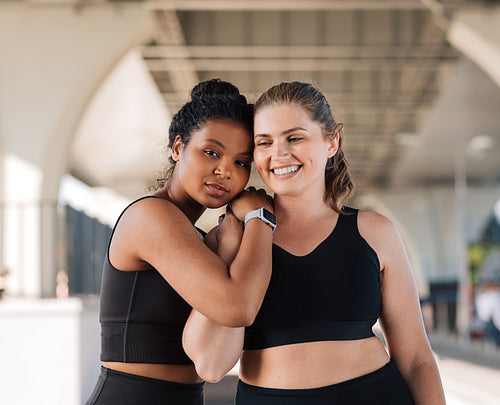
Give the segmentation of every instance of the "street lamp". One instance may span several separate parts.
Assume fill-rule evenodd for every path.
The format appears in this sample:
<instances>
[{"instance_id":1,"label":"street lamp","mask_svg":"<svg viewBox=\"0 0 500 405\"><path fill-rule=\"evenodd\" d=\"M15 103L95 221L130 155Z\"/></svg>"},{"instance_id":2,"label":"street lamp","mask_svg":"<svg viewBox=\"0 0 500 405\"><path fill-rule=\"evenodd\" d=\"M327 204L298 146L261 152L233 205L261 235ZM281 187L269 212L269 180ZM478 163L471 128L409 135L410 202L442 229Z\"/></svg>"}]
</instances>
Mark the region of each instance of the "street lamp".
<instances>
[{"instance_id":1,"label":"street lamp","mask_svg":"<svg viewBox=\"0 0 500 405\"><path fill-rule=\"evenodd\" d=\"M460 342L465 344L469 342L470 338L469 331L469 319L470 301L469 294L470 284L467 257L467 242L465 230L466 208L467 177L466 158L464 151L464 147L461 142L456 142L455 147L454 177L455 197L455 219L456 235L455 239L456 249L456 263L458 271L458 303L457 322L458 334Z\"/></svg>"},{"instance_id":2,"label":"street lamp","mask_svg":"<svg viewBox=\"0 0 500 405\"><path fill-rule=\"evenodd\" d=\"M459 141L455 145L455 160L454 164L455 186L455 216L456 236L455 240L456 248L456 263L458 271L459 288L458 289L458 303L457 324L459 340L465 344L470 342L470 313L471 307L469 266L467 253L468 245L466 230L466 218L467 208L466 204L467 192L467 170L466 159L467 155L480 159L484 158L486 152L494 146L494 142L491 136L482 134L472 137L465 145Z\"/></svg>"}]
</instances>

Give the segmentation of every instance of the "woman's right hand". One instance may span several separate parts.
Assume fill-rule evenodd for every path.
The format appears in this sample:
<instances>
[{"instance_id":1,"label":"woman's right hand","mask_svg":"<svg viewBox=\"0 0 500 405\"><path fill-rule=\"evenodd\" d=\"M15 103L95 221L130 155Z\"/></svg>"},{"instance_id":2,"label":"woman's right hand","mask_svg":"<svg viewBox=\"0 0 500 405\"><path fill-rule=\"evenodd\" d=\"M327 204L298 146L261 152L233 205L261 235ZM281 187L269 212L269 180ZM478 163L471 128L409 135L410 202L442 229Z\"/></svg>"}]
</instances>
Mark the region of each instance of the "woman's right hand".
<instances>
[{"instance_id":1,"label":"woman's right hand","mask_svg":"<svg viewBox=\"0 0 500 405\"><path fill-rule=\"evenodd\" d=\"M253 187L249 187L241 192L241 193L230 202L230 207L236 218L243 223L247 214L252 211L263 207L272 212L274 212L273 203L273 198L267 194L264 189L257 190Z\"/></svg>"}]
</instances>

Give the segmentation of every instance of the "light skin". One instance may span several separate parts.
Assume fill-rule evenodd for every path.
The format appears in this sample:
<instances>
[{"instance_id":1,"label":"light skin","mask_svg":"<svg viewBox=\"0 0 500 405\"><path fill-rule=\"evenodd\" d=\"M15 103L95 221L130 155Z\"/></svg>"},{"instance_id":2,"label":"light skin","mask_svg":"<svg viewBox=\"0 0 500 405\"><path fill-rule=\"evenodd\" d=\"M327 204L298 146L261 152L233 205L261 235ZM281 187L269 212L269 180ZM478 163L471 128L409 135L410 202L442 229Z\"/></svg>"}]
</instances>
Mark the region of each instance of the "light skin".
<instances>
[{"instance_id":1,"label":"light skin","mask_svg":"<svg viewBox=\"0 0 500 405\"><path fill-rule=\"evenodd\" d=\"M218 208L234 198L232 206L234 212L221 221L230 223L243 219L248 212L264 206L272 210L266 198L256 192L242 190L249 178L252 144L251 136L244 127L227 120L209 121L196 130L187 145L177 136L172 149L172 156L176 163L174 173L168 183L155 194L160 199L150 198L142 200L127 209L117 225L109 250L109 258L113 266L123 271L139 271L155 268L176 291L194 308L203 314L226 326L239 327L251 324L261 304L270 278L272 233L267 225L255 222L246 228L240 239L242 245L233 248L230 266L203 243L193 226L207 207ZM183 383L193 383L201 381L193 366L184 365L123 363L105 362L104 367L143 376ZM257 250L263 253L256 258L252 253Z\"/></svg>"},{"instance_id":2,"label":"light skin","mask_svg":"<svg viewBox=\"0 0 500 405\"><path fill-rule=\"evenodd\" d=\"M375 212L360 210L358 216L358 226L360 233L377 254L380 264L380 280L382 299L380 322L387 347L376 337L351 341L319 341L273 347L260 350L245 350L240 359L240 378L246 383L263 387L289 389L314 388L334 384L370 373L381 368L392 358L406 382L416 404L441 405L445 403L443 391L437 367L424 329L417 292L410 266L401 238L392 222ZM312 120L300 106L283 104L263 107L256 114L254 123L255 141L254 159L257 170L268 187L274 192L274 207L278 225L273 236L273 242L294 255L303 256L314 250L332 231L339 216L325 201L324 169L328 158L338 151L338 137L334 134L324 134L321 125ZM235 354L232 359L234 365L239 357Z\"/></svg>"}]
</instances>

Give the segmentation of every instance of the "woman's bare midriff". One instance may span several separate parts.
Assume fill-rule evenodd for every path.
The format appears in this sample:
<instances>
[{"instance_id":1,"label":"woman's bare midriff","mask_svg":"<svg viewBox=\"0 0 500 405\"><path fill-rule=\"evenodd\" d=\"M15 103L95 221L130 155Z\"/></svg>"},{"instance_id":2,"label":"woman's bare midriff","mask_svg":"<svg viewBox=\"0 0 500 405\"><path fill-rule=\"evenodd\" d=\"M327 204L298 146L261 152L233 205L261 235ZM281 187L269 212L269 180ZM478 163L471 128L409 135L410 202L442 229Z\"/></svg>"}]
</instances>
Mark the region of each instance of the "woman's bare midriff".
<instances>
[{"instance_id":1,"label":"woman's bare midriff","mask_svg":"<svg viewBox=\"0 0 500 405\"><path fill-rule=\"evenodd\" d=\"M203 381L196 372L194 366L190 365L153 364L133 363L109 362L104 362L103 366L110 369L140 376L157 379L161 380L187 384L199 383Z\"/></svg>"},{"instance_id":2,"label":"woman's bare midriff","mask_svg":"<svg viewBox=\"0 0 500 405\"><path fill-rule=\"evenodd\" d=\"M244 350L240 363L240 378L248 384L270 388L293 389L301 389L314 388L331 385L365 375L379 369L389 362L389 357L382 342L375 336L367 339L348 341L330 341L312 342L273 347L260 350Z\"/></svg>"}]
</instances>

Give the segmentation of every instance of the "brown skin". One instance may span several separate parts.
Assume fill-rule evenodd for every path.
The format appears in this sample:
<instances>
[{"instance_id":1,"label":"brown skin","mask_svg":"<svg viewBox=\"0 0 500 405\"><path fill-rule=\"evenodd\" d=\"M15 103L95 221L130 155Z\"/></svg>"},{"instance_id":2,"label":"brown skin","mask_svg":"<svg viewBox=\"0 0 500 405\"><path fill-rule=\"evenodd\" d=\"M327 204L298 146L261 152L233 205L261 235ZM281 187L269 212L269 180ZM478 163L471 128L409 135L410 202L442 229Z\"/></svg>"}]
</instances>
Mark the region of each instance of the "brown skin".
<instances>
[{"instance_id":1,"label":"brown skin","mask_svg":"<svg viewBox=\"0 0 500 405\"><path fill-rule=\"evenodd\" d=\"M232 368L232 359L239 356L243 344L244 334L244 327L234 328L221 325L211 320L193 308L185 326L183 337L183 348L195 364L197 372L205 380L209 382L217 382ZM207 234L204 242L229 265L234 259L243 235L243 224L232 214L231 210L227 210L226 214L220 217L220 224ZM227 364L229 368L221 370L219 364Z\"/></svg>"},{"instance_id":2,"label":"brown skin","mask_svg":"<svg viewBox=\"0 0 500 405\"><path fill-rule=\"evenodd\" d=\"M380 322L387 344L387 350L378 337L349 341L322 341L280 346L257 350L244 350L240 364L240 378L248 384L265 387L289 389L313 388L330 385L364 375L381 368L392 358L395 362L410 390L416 404L441 405L445 403L444 395L437 367L423 325L417 292L404 246L395 227L386 217L370 211L359 211L358 226L361 235L375 251L380 261L382 305ZM315 249L332 231L338 221L338 215L325 201L324 169L328 158L337 152L339 137L323 134L321 127L308 116L300 107L287 105L272 105L259 110L255 117L255 141L254 160L260 175L268 187L275 192L274 207L278 224L272 241L294 255L303 256ZM222 353L216 366L221 370L228 369L230 364L235 364L239 355L236 351L231 359ZM289 170L283 175L283 169Z\"/></svg>"},{"instance_id":3,"label":"brown skin","mask_svg":"<svg viewBox=\"0 0 500 405\"><path fill-rule=\"evenodd\" d=\"M248 212L264 206L272 210L266 198L254 191L241 192L249 177L251 157L251 138L246 129L229 121L210 121L193 133L190 143L184 146L178 137L172 148L172 157L177 163L172 177L168 183L155 194L161 199L145 199L131 206L124 214L116 227L109 251L110 262L121 271L137 271L155 268L184 299L201 313L227 326L244 326L252 323L264 296L270 278L272 233L268 225L255 223L245 229L240 246L229 266L202 242L193 226L206 207L219 208L234 198L232 205L235 218L243 219ZM105 362L104 366L116 370L148 377L184 383L192 383L201 381L193 366L161 364L146 364ZM257 258L254 254L255 250L261 252Z\"/></svg>"}]
</instances>

